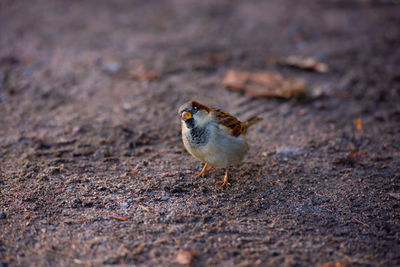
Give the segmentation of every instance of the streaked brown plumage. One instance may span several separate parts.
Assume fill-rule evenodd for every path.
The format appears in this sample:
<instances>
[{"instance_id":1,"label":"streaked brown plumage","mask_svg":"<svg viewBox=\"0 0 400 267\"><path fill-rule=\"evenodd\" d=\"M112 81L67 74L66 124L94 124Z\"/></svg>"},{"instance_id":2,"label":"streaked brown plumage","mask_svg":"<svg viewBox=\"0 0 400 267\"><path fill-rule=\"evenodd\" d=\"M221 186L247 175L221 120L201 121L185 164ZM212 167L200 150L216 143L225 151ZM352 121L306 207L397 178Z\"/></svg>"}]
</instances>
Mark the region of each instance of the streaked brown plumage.
<instances>
[{"instance_id":1,"label":"streaked brown plumage","mask_svg":"<svg viewBox=\"0 0 400 267\"><path fill-rule=\"evenodd\" d=\"M213 167L223 167L227 169L223 181L218 182L224 186L228 183L228 170L229 166L241 162L248 150L248 144L245 135L249 127L262 120L261 118L255 117L242 122L233 116L219 109L210 108L195 101L188 101L179 108L179 114L181 118L182 137L185 147L191 155L205 163L203 170L197 174L197 177L203 176ZM210 164L212 167L208 168Z\"/></svg>"}]
</instances>

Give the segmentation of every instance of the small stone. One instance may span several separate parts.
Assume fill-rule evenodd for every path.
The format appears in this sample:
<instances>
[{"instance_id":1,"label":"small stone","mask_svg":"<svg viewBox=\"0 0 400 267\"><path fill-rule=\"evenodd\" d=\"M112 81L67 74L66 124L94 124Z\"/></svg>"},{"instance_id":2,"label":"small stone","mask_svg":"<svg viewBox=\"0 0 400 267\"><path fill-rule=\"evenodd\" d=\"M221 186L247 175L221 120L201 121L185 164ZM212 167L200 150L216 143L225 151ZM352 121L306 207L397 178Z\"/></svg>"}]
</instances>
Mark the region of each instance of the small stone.
<instances>
[{"instance_id":1,"label":"small stone","mask_svg":"<svg viewBox=\"0 0 400 267\"><path fill-rule=\"evenodd\" d=\"M132 105L130 103L126 102L125 101L122 105L122 106L124 110L128 110L132 109Z\"/></svg>"},{"instance_id":2,"label":"small stone","mask_svg":"<svg viewBox=\"0 0 400 267\"><path fill-rule=\"evenodd\" d=\"M120 70L121 66L122 65L117 62L111 62L109 63L104 66L104 70L107 72L112 74L118 72Z\"/></svg>"},{"instance_id":3,"label":"small stone","mask_svg":"<svg viewBox=\"0 0 400 267\"><path fill-rule=\"evenodd\" d=\"M0 103L6 100L6 94L1 94L0 97ZM1 90L1 86L0 88Z\"/></svg>"},{"instance_id":4,"label":"small stone","mask_svg":"<svg viewBox=\"0 0 400 267\"><path fill-rule=\"evenodd\" d=\"M276 149L276 153L282 155L286 156L296 154L304 154L305 152L304 150L296 147L280 147Z\"/></svg>"},{"instance_id":5,"label":"small stone","mask_svg":"<svg viewBox=\"0 0 400 267\"><path fill-rule=\"evenodd\" d=\"M182 193L186 191L185 189L180 186L176 185L169 191L172 193Z\"/></svg>"},{"instance_id":6,"label":"small stone","mask_svg":"<svg viewBox=\"0 0 400 267\"><path fill-rule=\"evenodd\" d=\"M5 213L1 211L0 212L0 219L5 219L7 217Z\"/></svg>"},{"instance_id":7,"label":"small stone","mask_svg":"<svg viewBox=\"0 0 400 267\"><path fill-rule=\"evenodd\" d=\"M86 207L93 207L94 203L90 201L87 201L83 203L83 206Z\"/></svg>"},{"instance_id":8,"label":"small stone","mask_svg":"<svg viewBox=\"0 0 400 267\"><path fill-rule=\"evenodd\" d=\"M120 203L120 206L123 208L128 208L129 207L129 203L125 202L121 202L123 203Z\"/></svg>"},{"instance_id":9,"label":"small stone","mask_svg":"<svg viewBox=\"0 0 400 267\"><path fill-rule=\"evenodd\" d=\"M165 196L159 199L161 201L165 201L169 200L170 197L169 196Z\"/></svg>"},{"instance_id":10,"label":"small stone","mask_svg":"<svg viewBox=\"0 0 400 267\"><path fill-rule=\"evenodd\" d=\"M183 250L178 252L174 261L174 262L178 263L182 265L189 265L197 255L198 254L193 251L187 250Z\"/></svg>"},{"instance_id":11,"label":"small stone","mask_svg":"<svg viewBox=\"0 0 400 267\"><path fill-rule=\"evenodd\" d=\"M102 186L98 186L97 189L99 191L105 191L108 189L106 187Z\"/></svg>"},{"instance_id":12,"label":"small stone","mask_svg":"<svg viewBox=\"0 0 400 267\"><path fill-rule=\"evenodd\" d=\"M117 264L119 263L119 259L114 257L110 257L106 259L103 263L103 264L107 264L112 265Z\"/></svg>"}]
</instances>

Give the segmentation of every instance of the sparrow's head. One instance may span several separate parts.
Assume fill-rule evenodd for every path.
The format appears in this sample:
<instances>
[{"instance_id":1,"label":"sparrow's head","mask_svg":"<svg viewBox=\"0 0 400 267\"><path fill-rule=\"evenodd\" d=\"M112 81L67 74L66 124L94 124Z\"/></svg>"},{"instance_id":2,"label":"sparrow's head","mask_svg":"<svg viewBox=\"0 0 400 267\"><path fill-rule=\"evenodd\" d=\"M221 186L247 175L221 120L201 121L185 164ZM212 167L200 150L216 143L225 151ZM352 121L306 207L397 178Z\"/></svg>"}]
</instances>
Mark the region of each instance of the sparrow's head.
<instances>
[{"instance_id":1,"label":"sparrow's head","mask_svg":"<svg viewBox=\"0 0 400 267\"><path fill-rule=\"evenodd\" d=\"M208 122L210 118L209 114L211 109L195 101L189 101L185 103L179 108L178 114L179 113L182 123L185 123L187 128L191 129L195 127L196 126L201 126Z\"/></svg>"}]
</instances>

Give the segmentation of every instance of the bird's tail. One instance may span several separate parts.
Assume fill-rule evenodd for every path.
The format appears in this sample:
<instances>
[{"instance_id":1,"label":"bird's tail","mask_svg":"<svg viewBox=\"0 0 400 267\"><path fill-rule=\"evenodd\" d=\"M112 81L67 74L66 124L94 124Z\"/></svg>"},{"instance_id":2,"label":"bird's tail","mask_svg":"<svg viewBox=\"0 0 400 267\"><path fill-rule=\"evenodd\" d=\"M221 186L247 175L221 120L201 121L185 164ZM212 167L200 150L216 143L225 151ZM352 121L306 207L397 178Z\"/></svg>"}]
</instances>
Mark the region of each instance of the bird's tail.
<instances>
[{"instance_id":1,"label":"bird's tail","mask_svg":"<svg viewBox=\"0 0 400 267\"><path fill-rule=\"evenodd\" d=\"M262 118L258 117L251 117L251 118L243 122L244 126L242 132L246 133L248 129L248 128L257 123L263 120Z\"/></svg>"}]
</instances>

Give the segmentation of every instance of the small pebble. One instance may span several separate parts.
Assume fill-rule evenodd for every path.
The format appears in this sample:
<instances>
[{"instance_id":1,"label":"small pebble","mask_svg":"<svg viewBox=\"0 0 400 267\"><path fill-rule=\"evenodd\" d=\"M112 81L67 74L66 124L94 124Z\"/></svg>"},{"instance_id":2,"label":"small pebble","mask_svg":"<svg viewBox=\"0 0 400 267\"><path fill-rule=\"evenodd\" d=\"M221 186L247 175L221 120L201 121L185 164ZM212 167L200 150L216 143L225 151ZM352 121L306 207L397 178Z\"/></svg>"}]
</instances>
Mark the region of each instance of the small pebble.
<instances>
[{"instance_id":1,"label":"small pebble","mask_svg":"<svg viewBox=\"0 0 400 267\"><path fill-rule=\"evenodd\" d=\"M160 201L165 201L169 200L170 197L169 196L165 196L161 198L160 197Z\"/></svg>"},{"instance_id":2,"label":"small pebble","mask_svg":"<svg viewBox=\"0 0 400 267\"><path fill-rule=\"evenodd\" d=\"M114 264L118 264L119 262L118 258L112 257L108 258L102 263L104 264L108 264L112 265Z\"/></svg>"},{"instance_id":3,"label":"small pebble","mask_svg":"<svg viewBox=\"0 0 400 267\"><path fill-rule=\"evenodd\" d=\"M120 64L116 62L111 62L113 63L109 63L104 66L104 70L109 73L115 73L119 71L121 67L121 65Z\"/></svg>"},{"instance_id":4,"label":"small pebble","mask_svg":"<svg viewBox=\"0 0 400 267\"><path fill-rule=\"evenodd\" d=\"M298 154L304 154L305 152L304 150L296 147L279 147L281 148L277 148L276 151L277 154L285 155Z\"/></svg>"},{"instance_id":5,"label":"small pebble","mask_svg":"<svg viewBox=\"0 0 400 267\"><path fill-rule=\"evenodd\" d=\"M123 203L120 203L120 206L124 208L128 208L129 207L129 203L125 202L121 202Z\"/></svg>"},{"instance_id":6,"label":"small pebble","mask_svg":"<svg viewBox=\"0 0 400 267\"><path fill-rule=\"evenodd\" d=\"M99 191L103 191L107 190L107 188L103 186L98 186L97 189Z\"/></svg>"},{"instance_id":7,"label":"small pebble","mask_svg":"<svg viewBox=\"0 0 400 267\"><path fill-rule=\"evenodd\" d=\"M0 211L0 219L5 219L6 218L6 214L4 212Z\"/></svg>"}]
</instances>

